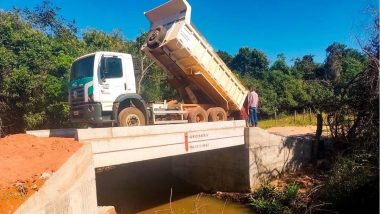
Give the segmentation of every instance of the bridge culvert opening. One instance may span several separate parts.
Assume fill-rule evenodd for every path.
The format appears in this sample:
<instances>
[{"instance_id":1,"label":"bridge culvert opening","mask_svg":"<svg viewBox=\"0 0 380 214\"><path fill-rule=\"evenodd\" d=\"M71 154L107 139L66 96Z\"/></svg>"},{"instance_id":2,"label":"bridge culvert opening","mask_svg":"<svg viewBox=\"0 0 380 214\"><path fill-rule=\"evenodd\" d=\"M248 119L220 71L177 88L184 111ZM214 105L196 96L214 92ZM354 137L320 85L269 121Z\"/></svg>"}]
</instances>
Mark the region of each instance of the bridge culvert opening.
<instances>
[{"instance_id":1,"label":"bridge culvert opening","mask_svg":"<svg viewBox=\"0 0 380 214\"><path fill-rule=\"evenodd\" d=\"M171 206L174 213L189 213L199 206L208 213L220 213L224 206L224 202L208 196L199 194L205 190L199 186L190 184L179 178L173 174L173 161L180 161L187 156L191 158L191 154L184 156L180 156L157 159L126 164L104 168L100 168L96 169L96 182L98 206L114 206L118 214L141 213L170 213L170 195L172 190ZM248 209L242 205L229 202L225 208L225 213L249 213ZM201 196L201 200L197 199Z\"/></svg>"}]
</instances>

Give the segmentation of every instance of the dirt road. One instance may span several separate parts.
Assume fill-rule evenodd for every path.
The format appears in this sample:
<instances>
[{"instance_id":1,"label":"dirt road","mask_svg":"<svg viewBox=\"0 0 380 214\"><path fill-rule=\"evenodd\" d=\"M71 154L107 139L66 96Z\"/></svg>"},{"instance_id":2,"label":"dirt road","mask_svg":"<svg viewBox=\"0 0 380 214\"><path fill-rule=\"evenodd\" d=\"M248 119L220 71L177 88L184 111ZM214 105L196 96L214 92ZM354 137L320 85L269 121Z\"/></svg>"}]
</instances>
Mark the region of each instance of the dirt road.
<instances>
[{"instance_id":1,"label":"dirt road","mask_svg":"<svg viewBox=\"0 0 380 214\"><path fill-rule=\"evenodd\" d=\"M306 126L302 127L298 126L288 126L284 127L274 127L266 129L268 132L279 135L284 136L291 136L308 135L314 135L316 131L316 126Z\"/></svg>"}]
</instances>

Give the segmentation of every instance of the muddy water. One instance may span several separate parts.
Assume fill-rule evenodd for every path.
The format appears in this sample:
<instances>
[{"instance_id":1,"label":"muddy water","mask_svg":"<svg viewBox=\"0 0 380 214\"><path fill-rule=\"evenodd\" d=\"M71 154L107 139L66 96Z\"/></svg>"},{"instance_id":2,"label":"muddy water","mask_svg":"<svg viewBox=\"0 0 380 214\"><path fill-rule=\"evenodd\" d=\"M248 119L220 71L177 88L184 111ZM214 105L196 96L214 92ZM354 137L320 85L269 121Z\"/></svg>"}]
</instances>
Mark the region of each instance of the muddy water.
<instances>
[{"instance_id":1,"label":"muddy water","mask_svg":"<svg viewBox=\"0 0 380 214\"><path fill-rule=\"evenodd\" d=\"M253 213L250 209L240 204L222 201L199 193L203 190L184 182L170 174L171 163L169 158L164 158L153 161L145 161L121 166L101 172L98 169L96 176L98 199L98 206L105 206L111 205L115 207L118 214L141 213L141 214L152 213L206 213L210 214L225 213L238 214Z\"/></svg>"}]
</instances>

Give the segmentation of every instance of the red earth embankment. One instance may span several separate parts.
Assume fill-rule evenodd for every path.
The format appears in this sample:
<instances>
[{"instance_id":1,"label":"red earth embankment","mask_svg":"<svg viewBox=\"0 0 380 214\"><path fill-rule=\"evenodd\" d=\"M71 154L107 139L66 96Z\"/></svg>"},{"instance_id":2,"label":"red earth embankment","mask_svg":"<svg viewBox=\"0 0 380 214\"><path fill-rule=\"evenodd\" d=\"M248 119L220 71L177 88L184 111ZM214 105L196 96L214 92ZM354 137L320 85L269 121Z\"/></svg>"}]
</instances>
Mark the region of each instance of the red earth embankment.
<instances>
[{"instance_id":1,"label":"red earth embankment","mask_svg":"<svg viewBox=\"0 0 380 214\"><path fill-rule=\"evenodd\" d=\"M24 134L18 134L5 137L0 139L0 213L9 213L15 211L25 200L42 186L45 180L49 178L51 174L58 170L63 163L74 153L81 147L81 144L73 139L65 138L41 138Z\"/></svg>"}]
</instances>

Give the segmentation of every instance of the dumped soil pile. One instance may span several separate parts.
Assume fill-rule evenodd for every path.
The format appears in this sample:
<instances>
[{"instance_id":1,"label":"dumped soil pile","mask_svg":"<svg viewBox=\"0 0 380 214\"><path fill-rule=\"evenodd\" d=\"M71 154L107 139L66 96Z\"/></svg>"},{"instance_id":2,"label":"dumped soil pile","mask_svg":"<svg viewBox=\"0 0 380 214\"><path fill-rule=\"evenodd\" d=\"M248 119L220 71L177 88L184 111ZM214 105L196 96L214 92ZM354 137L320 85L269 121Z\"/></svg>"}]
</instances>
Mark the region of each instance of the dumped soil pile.
<instances>
[{"instance_id":1,"label":"dumped soil pile","mask_svg":"<svg viewBox=\"0 0 380 214\"><path fill-rule=\"evenodd\" d=\"M41 138L24 134L17 134L0 139L0 213L7 213L15 211L17 207L23 203L27 198L40 188L46 179L47 179L76 151L81 147L81 144L73 139L63 138Z\"/></svg>"}]
</instances>

